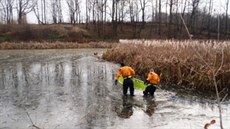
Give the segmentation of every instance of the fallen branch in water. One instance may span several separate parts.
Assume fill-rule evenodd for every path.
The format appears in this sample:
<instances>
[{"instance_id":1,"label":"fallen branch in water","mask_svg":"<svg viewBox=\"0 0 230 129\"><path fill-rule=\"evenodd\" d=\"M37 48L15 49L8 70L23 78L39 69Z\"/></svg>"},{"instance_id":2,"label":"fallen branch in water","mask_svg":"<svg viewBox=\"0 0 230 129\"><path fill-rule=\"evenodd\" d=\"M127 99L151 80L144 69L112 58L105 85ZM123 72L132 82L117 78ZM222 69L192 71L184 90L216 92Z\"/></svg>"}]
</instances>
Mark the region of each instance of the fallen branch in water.
<instances>
[{"instance_id":1,"label":"fallen branch in water","mask_svg":"<svg viewBox=\"0 0 230 129\"><path fill-rule=\"evenodd\" d=\"M24 109L33 127L35 127L37 129L42 129L40 128L34 124L29 114L25 108Z\"/></svg>"}]
</instances>

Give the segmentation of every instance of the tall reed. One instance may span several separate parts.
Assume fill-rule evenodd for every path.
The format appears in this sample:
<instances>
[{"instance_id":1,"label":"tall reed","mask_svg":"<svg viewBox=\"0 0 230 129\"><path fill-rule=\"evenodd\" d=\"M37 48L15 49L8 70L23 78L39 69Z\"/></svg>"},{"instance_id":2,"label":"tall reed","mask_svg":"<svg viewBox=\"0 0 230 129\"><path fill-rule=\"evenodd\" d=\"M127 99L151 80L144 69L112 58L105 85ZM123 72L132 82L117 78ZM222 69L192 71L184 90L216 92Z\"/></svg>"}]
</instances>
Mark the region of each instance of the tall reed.
<instances>
[{"instance_id":1,"label":"tall reed","mask_svg":"<svg viewBox=\"0 0 230 129\"><path fill-rule=\"evenodd\" d=\"M191 92L192 91L203 93L214 93L215 89L213 82L213 75L221 65L222 49L224 54L224 63L220 71L216 77L219 89L224 90L229 92L230 86L230 42L226 41L222 42L212 41L203 41L199 40L191 41L159 40L146 41L144 40L120 40L120 44L113 48L108 50L103 56L103 58L110 61L118 62L124 62L128 65L132 66L138 74L144 78L150 68L154 68L157 73L160 74L162 82L170 84L174 84L178 89L186 89ZM173 86L171 85L167 85L166 88Z\"/></svg>"}]
</instances>

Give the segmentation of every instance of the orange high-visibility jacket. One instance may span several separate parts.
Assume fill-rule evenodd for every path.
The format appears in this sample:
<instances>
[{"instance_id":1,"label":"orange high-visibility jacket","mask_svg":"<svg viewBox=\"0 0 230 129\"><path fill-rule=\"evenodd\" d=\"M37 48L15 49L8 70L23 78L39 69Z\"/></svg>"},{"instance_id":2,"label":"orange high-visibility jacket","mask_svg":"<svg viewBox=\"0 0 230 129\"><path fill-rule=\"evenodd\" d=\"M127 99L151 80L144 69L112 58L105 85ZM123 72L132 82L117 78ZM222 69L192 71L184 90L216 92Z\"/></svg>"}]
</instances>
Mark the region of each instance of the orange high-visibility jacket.
<instances>
[{"instance_id":1,"label":"orange high-visibility jacket","mask_svg":"<svg viewBox=\"0 0 230 129\"><path fill-rule=\"evenodd\" d=\"M154 72L150 72L148 75L147 79L150 83L155 84L159 84L160 80L159 76L157 76L159 75Z\"/></svg>"},{"instance_id":2,"label":"orange high-visibility jacket","mask_svg":"<svg viewBox=\"0 0 230 129\"><path fill-rule=\"evenodd\" d=\"M117 73L115 80L118 80L120 76L123 76L124 78L131 77L135 75L135 72L131 67L127 66L123 66L125 67L121 67Z\"/></svg>"}]
</instances>

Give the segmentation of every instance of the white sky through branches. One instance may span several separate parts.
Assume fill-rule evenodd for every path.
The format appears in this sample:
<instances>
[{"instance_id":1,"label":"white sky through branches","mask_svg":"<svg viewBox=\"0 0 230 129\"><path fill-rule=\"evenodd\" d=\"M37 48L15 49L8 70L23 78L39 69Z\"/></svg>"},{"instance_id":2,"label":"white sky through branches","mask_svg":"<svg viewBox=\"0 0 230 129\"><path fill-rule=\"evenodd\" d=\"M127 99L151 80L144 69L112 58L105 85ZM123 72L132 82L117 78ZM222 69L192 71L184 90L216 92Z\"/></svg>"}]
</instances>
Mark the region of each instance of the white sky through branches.
<instances>
[{"instance_id":1,"label":"white sky through branches","mask_svg":"<svg viewBox=\"0 0 230 129\"><path fill-rule=\"evenodd\" d=\"M212 15L223 14L225 13L225 4L226 0L213 0L213 10ZM62 0L62 12L64 20L64 22L68 23L70 21L69 18L68 9L67 5L66 0ZM82 21L85 21L86 16L85 15L85 0L79 0L81 1L80 5L81 13L81 17ZM34 14L34 12L29 12L31 13L27 14L27 19L28 23L32 23L36 24L37 22L37 20ZM151 3L149 2L147 7L146 8L146 21L151 20L151 14L152 10L151 7ZM208 4L210 0L200 0L199 8L201 9L206 5L207 5L207 9L209 5ZM111 21L111 17L109 14L110 12L111 14L111 0L108 0L108 6L107 10L108 14L107 18L108 21ZM47 11L47 13L48 23L52 23L51 10L51 9L49 6L46 11ZM162 12L166 12L166 1L168 0L162 0ZM186 12L188 12L191 10L191 6L189 7L187 7ZM184 0L179 0L179 3L183 3ZM127 20L129 16L129 15L127 13L126 18ZM141 18L141 13L139 10L139 14ZM169 12L169 7L167 7L168 9ZM149 0L147 1L151 1L153 0ZM135 0L138 1L139 3L139 0ZM128 8L129 7L125 8L128 9ZM190 1L192 0L188 0ZM179 8L181 8L180 6Z\"/></svg>"}]
</instances>

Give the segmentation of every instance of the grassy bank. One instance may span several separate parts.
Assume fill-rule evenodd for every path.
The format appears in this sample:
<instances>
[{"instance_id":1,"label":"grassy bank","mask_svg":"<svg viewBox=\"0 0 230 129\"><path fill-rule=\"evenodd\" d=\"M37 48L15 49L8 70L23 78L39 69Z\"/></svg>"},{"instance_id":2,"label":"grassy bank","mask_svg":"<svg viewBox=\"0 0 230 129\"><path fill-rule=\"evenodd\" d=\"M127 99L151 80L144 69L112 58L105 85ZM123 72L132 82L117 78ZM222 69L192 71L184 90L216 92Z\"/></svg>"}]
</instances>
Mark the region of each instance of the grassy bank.
<instances>
[{"instance_id":1,"label":"grassy bank","mask_svg":"<svg viewBox=\"0 0 230 129\"><path fill-rule=\"evenodd\" d=\"M163 86L163 88L167 88L174 89L180 92L192 94L198 94L202 95L215 96L214 76L215 77L220 93L221 97L224 97L228 92L229 94L230 84L230 42L201 41L168 41L164 40L152 41L128 41L123 40L121 43L109 50L103 55L103 58L109 61L120 62L124 62L128 65L132 66L135 70L143 79L146 77L147 73L150 68L154 68L157 73L161 76L161 80L162 84L168 84ZM221 63L223 58L223 65ZM217 74L218 68L220 70Z\"/></svg>"},{"instance_id":2,"label":"grassy bank","mask_svg":"<svg viewBox=\"0 0 230 129\"><path fill-rule=\"evenodd\" d=\"M117 24L117 30L114 30L113 23L107 22L103 24L99 23L81 24L47 24L43 25L33 24L0 24L0 42L27 42L31 41L38 42L54 42L58 41L67 42L74 42L83 43L104 41L109 42L117 41L119 39L171 39L172 37L175 39L187 39L188 37L185 29L180 30L182 31L177 31L170 36L168 34L168 28L167 24L162 24L161 34L158 33L159 24L154 22L154 24L146 22L144 28L140 22L123 23L121 22ZM217 35L217 32L212 32L209 36L207 30L200 30L197 28L198 33L193 33L193 39L216 39ZM220 34L220 39L225 39L229 37L224 34ZM178 28L174 25L172 25L172 28Z\"/></svg>"},{"instance_id":3,"label":"grassy bank","mask_svg":"<svg viewBox=\"0 0 230 129\"><path fill-rule=\"evenodd\" d=\"M2 42L4 43L0 43L0 50L7 49L61 49L84 48L113 48L111 47L115 45L114 43L97 42L87 43L83 43L65 42L23 42L19 43L7 42Z\"/></svg>"},{"instance_id":4,"label":"grassy bank","mask_svg":"<svg viewBox=\"0 0 230 129\"><path fill-rule=\"evenodd\" d=\"M99 41L98 36L97 38L96 33L87 30L79 26L67 25L42 25L26 24L20 25L14 24L6 25L0 24L0 42L24 42L33 41L42 42L46 41L51 42L59 41L66 42L76 42L83 43L88 42Z\"/></svg>"}]
</instances>

